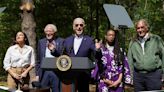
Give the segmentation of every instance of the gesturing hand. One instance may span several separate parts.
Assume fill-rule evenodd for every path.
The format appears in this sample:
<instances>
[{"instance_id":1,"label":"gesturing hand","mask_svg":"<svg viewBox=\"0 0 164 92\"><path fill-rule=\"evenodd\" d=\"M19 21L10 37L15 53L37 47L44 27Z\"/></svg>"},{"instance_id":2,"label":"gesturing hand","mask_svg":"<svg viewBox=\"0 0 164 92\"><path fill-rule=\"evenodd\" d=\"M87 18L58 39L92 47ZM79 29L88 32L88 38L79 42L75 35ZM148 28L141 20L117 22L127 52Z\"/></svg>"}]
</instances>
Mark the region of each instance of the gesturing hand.
<instances>
[{"instance_id":1,"label":"gesturing hand","mask_svg":"<svg viewBox=\"0 0 164 92\"><path fill-rule=\"evenodd\" d=\"M95 39L95 44L96 50L100 49L100 48L102 45L102 40L98 41L99 40Z\"/></svg>"},{"instance_id":2,"label":"gesturing hand","mask_svg":"<svg viewBox=\"0 0 164 92\"><path fill-rule=\"evenodd\" d=\"M48 45L48 49L51 51L55 50L56 46L52 43L49 43Z\"/></svg>"}]
</instances>

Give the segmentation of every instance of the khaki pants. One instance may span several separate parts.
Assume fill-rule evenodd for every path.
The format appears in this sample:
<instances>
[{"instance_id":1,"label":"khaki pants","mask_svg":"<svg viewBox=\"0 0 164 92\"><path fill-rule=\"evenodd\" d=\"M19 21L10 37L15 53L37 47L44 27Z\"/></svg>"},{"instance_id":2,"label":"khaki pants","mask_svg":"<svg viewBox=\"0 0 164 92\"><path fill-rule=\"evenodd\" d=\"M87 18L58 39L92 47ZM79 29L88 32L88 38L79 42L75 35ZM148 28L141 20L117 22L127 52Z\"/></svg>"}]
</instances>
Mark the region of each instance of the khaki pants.
<instances>
[{"instance_id":1,"label":"khaki pants","mask_svg":"<svg viewBox=\"0 0 164 92\"><path fill-rule=\"evenodd\" d=\"M8 87L11 89L17 89L18 87L18 82L20 85L20 81L14 78L9 74L8 73L7 81ZM25 84L29 85L29 81L30 77L28 73L26 77L22 79L22 83L24 83L19 86L23 86ZM12 72L19 74L21 74L24 70L24 68L11 68Z\"/></svg>"}]
</instances>

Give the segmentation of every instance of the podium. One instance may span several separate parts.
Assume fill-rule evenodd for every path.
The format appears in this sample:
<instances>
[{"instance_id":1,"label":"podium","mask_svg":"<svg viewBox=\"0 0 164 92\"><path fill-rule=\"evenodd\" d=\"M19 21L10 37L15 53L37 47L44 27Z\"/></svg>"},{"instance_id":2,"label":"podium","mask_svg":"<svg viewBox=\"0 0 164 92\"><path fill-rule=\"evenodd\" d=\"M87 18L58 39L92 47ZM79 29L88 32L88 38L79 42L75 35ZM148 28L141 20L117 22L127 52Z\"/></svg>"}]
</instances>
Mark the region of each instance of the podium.
<instances>
[{"instance_id":1,"label":"podium","mask_svg":"<svg viewBox=\"0 0 164 92\"><path fill-rule=\"evenodd\" d=\"M60 88L61 92L76 92L76 86L77 84L76 79L78 76L80 71L81 72L86 72L90 73L90 71L93 67L94 69L95 64L89 59L86 57L70 57L72 65L71 63L71 65L70 69L66 71L60 71L57 66L56 63L59 61L57 61L59 57L57 58L44 58L42 62L41 67L43 70L50 71L54 71L55 73L61 81L61 86Z\"/></svg>"}]
</instances>

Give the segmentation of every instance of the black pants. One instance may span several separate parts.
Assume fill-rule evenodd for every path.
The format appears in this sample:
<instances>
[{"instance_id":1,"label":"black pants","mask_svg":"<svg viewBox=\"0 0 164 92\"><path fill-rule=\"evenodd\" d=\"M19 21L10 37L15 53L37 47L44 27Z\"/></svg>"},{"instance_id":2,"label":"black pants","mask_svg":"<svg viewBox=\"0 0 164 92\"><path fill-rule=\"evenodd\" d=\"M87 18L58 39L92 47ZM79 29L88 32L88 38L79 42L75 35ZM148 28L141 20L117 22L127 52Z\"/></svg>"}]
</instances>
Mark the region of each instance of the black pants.
<instances>
[{"instance_id":1,"label":"black pants","mask_svg":"<svg viewBox=\"0 0 164 92\"><path fill-rule=\"evenodd\" d=\"M78 92L89 92L89 81L90 79L89 74L88 74L85 72L80 72L80 73L77 79L77 86Z\"/></svg>"},{"instance_id":2,"label":"black pants","mask_svg":"<svg viewBox=\"0 0 164 92\"><path fill-rule=\"evenodd\" d=\"M161 90L162 86L162 80L161 82L162 76L162 70L161 69L157 69L157 70L151 72L145 73L141 73L134 71L133 77L134 81L134 88L135 92L144 91L160 90Z\"/></svg>"}]
</instances>

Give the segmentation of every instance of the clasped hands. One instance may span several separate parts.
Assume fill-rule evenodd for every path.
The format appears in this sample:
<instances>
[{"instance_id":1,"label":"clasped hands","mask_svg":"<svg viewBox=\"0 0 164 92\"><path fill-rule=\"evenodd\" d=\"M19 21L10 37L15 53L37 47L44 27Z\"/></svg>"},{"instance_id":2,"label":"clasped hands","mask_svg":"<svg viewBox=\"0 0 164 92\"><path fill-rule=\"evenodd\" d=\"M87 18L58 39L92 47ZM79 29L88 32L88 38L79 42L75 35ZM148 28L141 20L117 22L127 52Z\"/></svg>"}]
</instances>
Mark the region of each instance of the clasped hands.
<instances>
[{"instance_id":1,"label":"clasped hands","mask_svg":"<svg viewBox=\"0 0 164 92\"><path fill-rule=\"evenodd\" d=\"M105 79L101 80L109 86L107 87L118 87L118 85L122 82L117 80L115 81L114 81L107 79L103 78Z\"/></svg>"},{"instance_id":2,"label":"clasped hands","mask_svg":"<svg viewBox=\"0 0 164 92\"><path fill-rule=\"evenodd\" d=\"M21 74L13 73L12 75L15 79L20 80L28 75L26 74L28 73L24 72Z\"/></svg>"}]
</instances>

